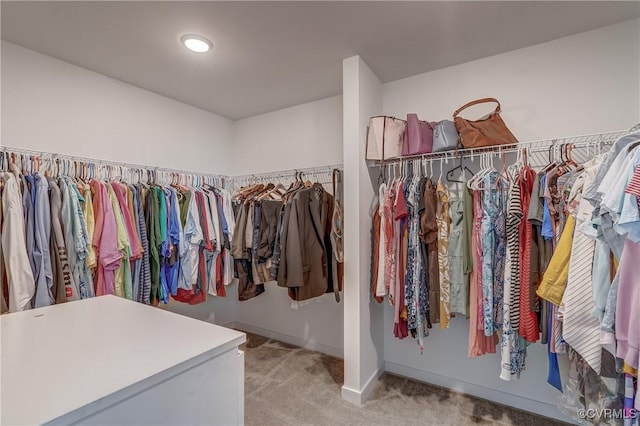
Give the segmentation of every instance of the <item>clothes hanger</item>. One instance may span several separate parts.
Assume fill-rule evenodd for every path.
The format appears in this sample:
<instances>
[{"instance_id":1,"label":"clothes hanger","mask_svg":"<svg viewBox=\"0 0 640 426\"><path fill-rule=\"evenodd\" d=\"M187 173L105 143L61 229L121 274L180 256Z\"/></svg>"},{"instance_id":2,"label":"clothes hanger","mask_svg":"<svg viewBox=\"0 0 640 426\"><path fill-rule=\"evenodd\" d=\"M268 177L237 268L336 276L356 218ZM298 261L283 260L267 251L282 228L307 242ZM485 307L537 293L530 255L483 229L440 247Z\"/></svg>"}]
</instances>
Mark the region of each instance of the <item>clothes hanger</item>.
<instances>
[{"instance_id":1,"label":"clothes hanger","mask_svg":"<svg viewBox=\"0 0 640 426\"><path fill-rule=\"evenodd\" d=\"M575 167L577 167L580 165L574 160L573 155L573 149L575 149L575 144L572 143L567 145L566 150L567 162Z\"/></svg>"},{"instance_id":2,"label":"clothes hanger","mask_svg":"<svg viewBox=\"0 0 640 426\"><path fill-rule=\"evenodd\" d=\"M42 171L44 177L46 178L50 178L52 173L52 160L49 156L47 158L43 160L43 164Z\"/></svg>"},{"instance_id":3,"label":"clothes hanger","mask_svg":"<svg viewBox=\"0 0 640 426\"><path fill-rule=\"evenodd\" d=\"M480 153L479 156L480 167L479 171L470 178L467 183L467 187L472 190L478 190L477 186L477 182L481 179L487 167L487 153Z\"/></svg>"},{"instance_id":4,"label":"clothes hanger","mask_svg":"<svg viewBox=\"0 0 640 426\"><path fill-rule=\"evenodd\" d=\"M260 194L256 195L258 200L263 200L270 196L272 192L276 187L276 185L272 183L268 183Z\"/></svg>"},{"instance_id":5,"label":"clothes hanger","mask_svg":"<svg viewBox=\"0 0 640 426\"><path fill-rule=\"evenodd\" d=\"M474 181L474 189L477 190L483 190L482 181L487 174L488 174L491 169L490 160L490 155L491 154L487 153L484 156L484 165L482 170L476 175L476 179Z\"/></svg>"},{"instance_id":6,"label":"clothes hanger","mask_svg":"<svg viewBox=\"0 0 640 426\"><path fill-rule=\"evenodd\" d=\"M74 171L75 177L74 182L75 180L76 185L82 184L83 182L82 167L82 163L78 161L74 161Z\"/></svg>"},{"instance_id":7,"label":"clothes hanger","mask_svg":"<svg viewBox=\"0 0 640 426\"><path fill-rule=\"evenodd\" d=\"M500 155L500 159L502 163L502 167L500 171L496 180L496 184L495 185L496 189L500 189L501 185L504 184L508 184L508 178L506 174L506 168L507 168L505 156L504 152L501 148L499 149Z\"/></svg>"},{"instance_id":8,"label":"clothes hanger","mask_svg":"<svg viewBox=\"0 0 640 426\"><path fill-rule=\"evenodd\" d=\"M522 156L525 148L517 149L516 156L516 162L506 167L506 177L508 182L511 183L515 182L515 180L521 169L523 163Z\"/></svg>"},{"instance_id":9,"label":"clothes hanger","mask_svg":"<svg viewBox=\"0 0 640 426\"><path fill-rule=\"evenodd\" d=\"M469 168L465 166L463 169L462 162L462 157L458 155L459 165L453 168L447 172L446 178L448 182L453 183L465 183L464 181L452 179L456 170L460 170L462 173L461 172L461 177L465 176L465 172L467 172L471 175L474 175L473 174Z\"/></svg>"},{"instance_id":10,"label":"clothes hanger","mask_svg":"<svg viewBox=\"0 0 640 426\"><path fill-rule=\"evenodd\" d=\"M479 190L484 190L483 182L482 182L487 175L496 170L493 166L493 153L486 153L484 161L484 168L476 175L476 179L474 181L474 189Z\"/></svg>"},{"instance_id":11,"label":"clothes hanger","mask_svg":"<svg viewBox=\"0 0 640 426\"><path fill-rule=\"evenodd\" d=\"M549 164L544 167L540 172L541 173L545 173L545 174L552 170L557 165L556 158L556 153L555 149L556 149L557 142L555 139L550 146L549 149ZM553 152L553 160L552 157L552 150Z\"/></svg>"},{"instance_id":12,"label":"clothes hanger","mask_svg":"<svg viewBox=\"0 0 640 426\"><path fill-rule=\"evenodd\" d=\"M477 178L478 173L483 170L483 154L479 154L478 157L480 165L480 169L477 173L472 175L471 177L466 183L468 189L473 190L474 188L474 183Z\"/></svg>"},{"instance_id":13,"label":"clothes hanger","mask_svg":"<svg viewBox=\"0 0 640 426\"><path fill-rule=\"evenodd\" d=\"M560 155L561 163L557 167L558 175L561 176L574 170L577 166L577 164L571 160L570 161L569 154L569 144L562 144L560 147Z\"/></svg>"},{"instance_id":14,"label":"clothes hanger","mask_svg":"<svg viewBox=\"0 0 640 426\"><path fill-rule=\"evenodd\" d=\"M584 170L584 168L583 164L580 164L576 162L573 158L573 156L572 152L575 147L574 143L569 145L567 153L570 163L574 166L574 171L576 172Z\"/></svg>"},{"instance_id":15,"label":"clothes hanger","mask_svg":"<svg viewBox=\"0 0 640 426\"><path fill-rule=\"evenodd\" d=\"M483 177L483 178L489 175L494 172L498 173L499 174L498 170L496 169L494 165L494 161L495 153L491 153L489 156L489 161L490 165ZM480 189L485 189L483 180L480 180L478 184L480 185Z\"/></svg>"}]
</instances>

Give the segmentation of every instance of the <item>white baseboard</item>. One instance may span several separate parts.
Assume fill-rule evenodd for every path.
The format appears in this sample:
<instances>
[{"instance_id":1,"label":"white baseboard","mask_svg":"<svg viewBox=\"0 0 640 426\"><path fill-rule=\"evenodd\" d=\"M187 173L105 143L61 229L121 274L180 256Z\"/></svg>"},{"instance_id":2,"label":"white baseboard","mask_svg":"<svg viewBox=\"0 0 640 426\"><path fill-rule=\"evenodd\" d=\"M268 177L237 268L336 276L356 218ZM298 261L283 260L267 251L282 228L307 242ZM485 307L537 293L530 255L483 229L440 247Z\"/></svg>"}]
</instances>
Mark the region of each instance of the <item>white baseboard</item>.
<instances>
[{"instance_id":1,"label":"white baseboard","mask_svg":"<svg viewBox=\"0 0 640 426\"><path fill-rule=\"evenodd\" d=\"M360 405L364 404L371 394L376 387L380 378L385 370L379 369L371 376L361 391L355 390L346 386L342 386L342 398L349 402L355 404Z\"/></svg>"},{"instance_id":2,"label":"white baseboard","mask_svg":"<svg viewBox=\"0 0 640 426\"><path fill-rule=\"evenodd\" d=\"M272 339L297 346L307 349L327 354L342 359L344 356L344 352L342 348L334 347L318 342L306 340L302 338L285 334L251 325L239 322L232 322L224 325L225 327L232 328L266 337Z\"/></svg>"},{"instance_id":3,"label":"white baseboard","mask_svg":"<svg viewBox=\"0 0 640 426\"><path fill-rule=\"evenodd\" d=\"M452 378L421 370L395 363L386 361L385 364L385 371L390 373L446 388L453 391L473 396L525 411L571 423L576 422L563 414L555 405L508 393Z\"/></svg>"},{"instance_id":4,"label":"white baseboard","mask_svg":"<svg viewBox=\"0 0 640 426\"><path fill-rule=\"evenodd\" d=\"M361 392L359 392L353 389L347 387L343 385L341 389L341 395L343 399L349 402L354 404L361 405L362 403Z\"/></svg>"}]
</instances>

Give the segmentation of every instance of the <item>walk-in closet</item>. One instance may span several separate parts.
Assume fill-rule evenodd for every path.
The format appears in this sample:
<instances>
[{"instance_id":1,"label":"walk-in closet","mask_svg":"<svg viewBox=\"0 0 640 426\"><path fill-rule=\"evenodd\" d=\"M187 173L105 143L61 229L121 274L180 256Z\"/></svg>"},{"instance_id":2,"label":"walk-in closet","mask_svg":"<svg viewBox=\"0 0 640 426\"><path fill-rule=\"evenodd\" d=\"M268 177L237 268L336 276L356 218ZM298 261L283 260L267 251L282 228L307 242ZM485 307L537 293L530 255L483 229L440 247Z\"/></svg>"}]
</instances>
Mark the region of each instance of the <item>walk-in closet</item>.
<instances>
[{"instance_id":1,"label":"walk-in closet","mask_svg":"<svg viewBox=\"0 0 640 426\"><path fill-rule=\"evenodd\" d=\"M640 3L634 1L506 1L330 2L214 1L182 2L2 1L1 7L0 276L1 327L0 424L200 425L591 424L637 426L640 416L640 289L637 279L640 241Z\"/></svg>"}]
</instances>

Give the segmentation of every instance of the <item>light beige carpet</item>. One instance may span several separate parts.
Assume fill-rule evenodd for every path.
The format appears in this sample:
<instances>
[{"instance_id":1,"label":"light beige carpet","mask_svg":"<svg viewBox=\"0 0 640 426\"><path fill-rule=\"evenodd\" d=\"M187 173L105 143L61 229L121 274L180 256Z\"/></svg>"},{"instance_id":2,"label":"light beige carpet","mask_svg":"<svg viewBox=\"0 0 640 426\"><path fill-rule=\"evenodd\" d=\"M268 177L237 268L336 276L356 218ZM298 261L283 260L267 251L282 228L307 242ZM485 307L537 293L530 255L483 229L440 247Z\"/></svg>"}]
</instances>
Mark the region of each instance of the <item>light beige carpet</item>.
<instances>
[{"instance_id":1,"label":"light beige carpet","mask_svg":"<svg viewBox=\"0 0 640 426\"><path fill-rule=\"evenodd\" d=\"M378 386L364 406L356 406L341 399L341 388L343 381L343 360L252 334L247 334L247 342L242 347L245 353L245 422L247 426L286 425L468 425L474 424L523 425L561 425L562 423L484 400L450 391L446 389L389 374L383 375Z\"/></svg>"}]
</instances>

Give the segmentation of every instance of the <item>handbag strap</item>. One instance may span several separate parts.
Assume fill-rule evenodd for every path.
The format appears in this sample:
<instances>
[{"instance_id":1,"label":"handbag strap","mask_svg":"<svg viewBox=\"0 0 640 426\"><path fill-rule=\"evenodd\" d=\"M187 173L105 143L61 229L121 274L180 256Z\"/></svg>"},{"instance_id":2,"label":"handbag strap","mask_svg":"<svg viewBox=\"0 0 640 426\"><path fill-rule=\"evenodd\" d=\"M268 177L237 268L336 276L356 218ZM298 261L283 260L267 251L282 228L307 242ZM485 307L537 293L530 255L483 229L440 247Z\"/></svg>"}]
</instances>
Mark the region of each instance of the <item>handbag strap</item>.
<instances>
[{"instance_id":1,"label":"handbag strap","mask_svg":"<svg viewBox=\"0 0 640 426\"><path fill-rule=\"evenodd\" d=\"M453 116L455 119L460 112L469 107L477 104L484 103L493 102L497 103L497 106L494 112L500 112L501 109L500 104L498 100L494 98L481 98L483 99L478 99L467 103L454 112Z\"/></svg>"}]
</instances>

